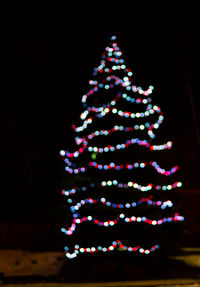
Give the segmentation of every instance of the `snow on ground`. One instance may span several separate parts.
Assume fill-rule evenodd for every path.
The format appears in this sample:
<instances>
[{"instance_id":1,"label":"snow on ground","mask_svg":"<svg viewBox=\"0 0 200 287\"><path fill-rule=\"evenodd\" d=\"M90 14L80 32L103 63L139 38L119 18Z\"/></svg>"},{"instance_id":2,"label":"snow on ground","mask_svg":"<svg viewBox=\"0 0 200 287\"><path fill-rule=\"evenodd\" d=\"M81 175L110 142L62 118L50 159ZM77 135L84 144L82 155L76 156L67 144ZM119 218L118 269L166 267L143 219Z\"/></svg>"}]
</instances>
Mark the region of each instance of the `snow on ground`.
<instances>
[{"instance_id":1,"label":"snow on ground","mask_svg":"<svg viewBox=\"0 0 200 287\"><path fill-rule=\"evenodd\" d=\"M46 276L53 275L57 274L64 261L66 260L64 252L33 252L18 250L0 250L0 273L2 273L6 276L29 276L37 275Z\"/></svg>"}]
</instances>

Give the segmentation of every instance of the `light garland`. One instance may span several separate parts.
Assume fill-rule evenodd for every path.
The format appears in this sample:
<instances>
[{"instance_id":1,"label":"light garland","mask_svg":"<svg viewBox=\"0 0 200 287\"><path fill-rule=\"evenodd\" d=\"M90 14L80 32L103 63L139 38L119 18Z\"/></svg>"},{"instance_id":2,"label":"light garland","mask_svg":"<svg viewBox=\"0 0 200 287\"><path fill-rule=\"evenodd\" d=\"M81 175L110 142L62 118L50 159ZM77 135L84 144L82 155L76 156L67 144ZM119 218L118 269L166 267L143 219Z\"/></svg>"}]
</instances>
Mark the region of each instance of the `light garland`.
<instances>
[{"instance_id":1,"label":"light garland","mask_svg":"<svg viewBox=\"0 0 200 287\"><path fill-rule=\"evenodd\" d=\"M94 107L96 106L88 107L80 116L80 117L83 121L86 118L89 113L89 112L93 112L97 113L102 112L107 108L111 108L109 107L116 105L117 101L121 98L132 103L141 104L147 104L151 102L153 100L150 98L145 99L137 98L133 98L129 96L125 93L124 94L118 93L117 95L110 103L102 105L101 107Z\"/></svg>"},{"instance_id":2,"label":"light garland","mask_svg":"<svg viewBox=\"0 0 200 287\"><path fill-rule=\"evenodd\" d=\"M89 205L96 204L100 204L98 203L108 206L106 207L110 207L120 209L128 209L134 207L136 207L141 204L146 203L151 206L157 206L161 208L161 209L165 209L166 207L170 207L170 209L173 205L173 203L169 200L163 202L161 201L153 201L153 196L150 196L146 198L142 198L136 202L135 201L131 202L127 202L123 204L121 203L112 203L105 198L104 197L95 199L89 198L83 199L79 202L74 205L71 206L71 212L74 213L78 211L81 207L87 204L91 204Z\"/></svg>"},{"instance_id":3,"label":"light garland","mask_svg":"<svg viewBox=\"0 0 200 287\"><path fill-rule=\"evenodd\" d=\"M137 168L144 168L150 166L154 167L155 170L160 174L167 176L174 174L178 169L178 166L176 166L167 171L164 169L160 168L160 167L157 162L151 162L153 161L147 162L142 162L140 163L136 162L133 164L122 164L118 165L112 162L108 164L105 165L99 164L93 161L89 162L88 166L84 166L77 168L71 168L72 164L68 158L67 159L66 157L65 162L68 166L65 167L65 170L71 174L73 173L77 174L82 172L82 173L86 172L88 168L95 168L101 170L108 170L112 169L119 170L119 171L125 169L131 170Z\"/></svg>"},{"instance_id":4,"label":"light garland","mask_svg":"<svg viewBox=\"0 0 200 287\"><path fill-rule=\"evenodd\" d=\"M76 158L82 153L86 150L89 152L97 152L101 153L106 152L112 152L118 150L127 148L130 145L134 144L138 144L139 146L143 146L151 150L152 151L158 150L162 150L171 149L172 147L172 143L173 142L169 141L165 144L161 145L154 145L150 144L147 140L141 140L137 138L133 138L129 140L128 139L125 143L119 144L118 144L115 146L107 145L109 146L101 147L101 148L89 146L87 148L87 144L85 143L82 148L79 148L79 150L72 153L62 150L60 151L60 155L64 157L66 156L70 158L76 157L74 158Z\"/></svg>"},{"instance_id":5,"label":"light garland","mask_svg":"<svg viewBox=\"0 0 200 287\"><path fill-rule=\"evenodd\" d=\"M145 223L154 226L159 225L164 224L162 223L183 221L184 217L179 215L179 213L175 213L175 215L170 217L165 217L158 220L153 219L149 219L144 216L140 217L133 216L129 217L125 217L125 216L122 212L121 214L117 216L114 220L102 221L99 220L90 215L80 218L74 218L70 227L66 229L67 228L62 228L61 231L67 235L72 235L76 229L77 225L88 221L93 223L96 225L105 227L109 227L114 226L120 222L121 221L125 223L131 223L135 222L140 223Z\"/></svg>"},{"instance_id":6,"label":"light garland","mask_svg":"<svg viewBox=\"0 0 200 287\"><path fill-rule=\"evenodd\" d=\"M133 188L143 192L146 192L152 190L153 188L156 190L171 190L175 188L178 188L182 186L182 183L180 182L175 182L174 184L164 185L162 186L158 185L154 185L151 183L145 186L141 186L141 185L135 182L130 181L126 184L122 183L118 183L118 181L116 180L108 180L107 182L105 181L101 182L101 186L104 187L109 186L107 187L114 186L115 186L119 188Z\"/></svg>"},{"instance_id":7,"label":"light garland","mask_svg":"<svg viewBox=\"0 0 200 287\"><path fill-rule=\"evenodd\" d=\"M106 108L101 107L99 108L89 108L94 112L98 112L100 113L95 116L98 117L103 117L111 112L115 115L119 116L120 117L124 117L128 118L129 117L133 119L134 118L142 118L147 117L154 114L156 112L160 114L162 114L160 108L157 106L152 107L152 106L153 105L149 104L145 112L139 113L140 112L134 113L133 113L126 111L122 111L115 108L110 109L110 106L116 104L116 101L113 101L109 104L107 104ZM77 125L72 125L72 129L73 128L75 132L81 132L86 129L87 129L88 125L88 124L92 124L94 117L90 117L86 119L85 119L82 125L78 127L75 126ZM84 119L88 113L86 111L81 114L81 119Z\"/></svg>"},{"instance_id":8,"label":"light garland","mask_svg":"<svg viewBox=\"0 0 200 287\"><path fill-rule=\"evenodd\" d=\"M74 246L74 252L72 253L69 252L69 249L66 245L65 249L65 253L67 258L71 259L76 257L81 253L92 253L107 252L111 252L115 250L117 248L123 249L124 251L133 252L138 252L142 254L149 254L155 251L159 248L159 244L155 245L148 249L142 248L140 245L132 247L124 245L121 240L115 240L117 241L113 241L111 245L108 247L103 247L100 245L97 247L90 247L84 248L79 246L78 244Z\"/></svg>"},{"instance_id":9,"label":"light garland","mask_svg":"<svg viewBox=\"0 0 200 287\"><path fill-rule=\"evenodd\" d=\"M129 77L124 77L124 79L122 79L114 75L110 76L109 76L100 83L92 81L89 83L96 83L94 87L95 88L90 89L89 92L82 96L82 103L85 104L86 104L88 97L92 95L97 92L98 92L99 88L107 90L111 88L111 89L115 87L115 85L118 85L124 88L129 91L131 90L133 92L137 93L137 92L141 95L145 96L146 97L151 94L154 88L153 86L149 86L149 88L145 91L140 87L134 86L136 85L131 85L131 82L129 81ZM109 80L110 81L113 80L115 81L114 84L108 84Z\"/></svg>"},{"instance_id":10,"label":"light garland","mask_svg":"<svg viewBox=\"0 0 200 287\"><path fill-rule=\"evenodd\" d=\"M118 183L118 181L116 180L109 180L108 182L104 181L99 185L102 187L112 187L112 186L120 188L129 189L131 190L132 188L137 190L141 192L147 192L154 189L154 191L170 191L174 188L179 188L183 185L182 184L181 182L176 182L172 184L168 185L154 185L150 183L146 186L141 186L140 184L133 182L129 182L126 184L122 183ZM76 186L71 189L67 190L62 190L62 193L67 196L75 194L78 191L87 191L88 187L92 188L96 188L96 184L92 183L87 187L86 186L78 187Z\"/></svg>"}]
</instances>

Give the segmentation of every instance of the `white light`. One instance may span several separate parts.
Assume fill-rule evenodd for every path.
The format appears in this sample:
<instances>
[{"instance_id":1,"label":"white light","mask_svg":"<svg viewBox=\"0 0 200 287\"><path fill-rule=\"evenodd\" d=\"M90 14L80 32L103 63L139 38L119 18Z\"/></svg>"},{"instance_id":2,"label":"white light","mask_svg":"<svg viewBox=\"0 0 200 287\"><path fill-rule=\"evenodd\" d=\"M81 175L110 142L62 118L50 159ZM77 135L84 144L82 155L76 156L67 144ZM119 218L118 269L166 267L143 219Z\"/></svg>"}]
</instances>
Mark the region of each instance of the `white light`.
<instances>
[{"instance_id":1,"label":"white light","mask_svg":"<svg viewBox=\"0 0 200 287\"><path fill-rule=\"evenodd\" d=\"M128 81L129 80L128 77L124 77L123 79L124 81Z\"/></svg>"},{"instance_id":2,"label":"white light","mask_svg":"<svg viewBox=\"0 0 200 287\"><path fill-rule=\"evenodd\" d=\"M155 130L156 129L160 128L159 127L159 126L156 122L154 125Z\"/></svg>"},{"instance_id":3,"label":"white light","mask_svg":"<svg viewBox=\"0 0 200 287\"><path fill-rule=\"evenodd\" d=\"M60 153L61 156L65 156L65 151L63 150L61 150Z\"/></svg>"},{"instance_id":4,"label":"white light","mask_svg":"<svg viewBox=\"0 0 200 287\"><path fill-rule=\"evenodd\" d=\"M74 155L74 157L78 157L79 153L80 152L75 152Z\"/></svg>"}]
</instances>

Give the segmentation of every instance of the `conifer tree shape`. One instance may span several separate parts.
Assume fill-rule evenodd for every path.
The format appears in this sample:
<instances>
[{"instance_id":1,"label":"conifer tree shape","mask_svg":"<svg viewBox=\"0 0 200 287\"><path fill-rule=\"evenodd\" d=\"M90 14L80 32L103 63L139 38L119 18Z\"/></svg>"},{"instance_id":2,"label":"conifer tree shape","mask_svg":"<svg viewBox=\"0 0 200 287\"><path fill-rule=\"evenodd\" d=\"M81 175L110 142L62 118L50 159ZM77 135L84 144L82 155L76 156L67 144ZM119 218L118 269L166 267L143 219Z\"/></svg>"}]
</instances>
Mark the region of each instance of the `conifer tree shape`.
<instances>
[{"instance_id":1,"label":"conifer tree shape","mask_svg":"<svg viewBox=\"0 0 200 287\"><path fill-rule=\"evenodd\" d=\"M169 162L169 154L172 147L172 141L163 142L156 138L156 133L164 119L161 109L152 103L151 95L153 90L153 85L145 90L135 85L131 70L127 68L124 60L123 53L116 43L116 36L112 36L109 45L103 53L100 65L94 69L93 79L89 81L91 88L82 98L83 110L80 116L80 123L72 126L74 132L75 144L73 153L62 149L60 153L66 164L65 170L73 178L68 185L61 191L66 197L69 210L71 214L71 221L61 228L67 237L67 245L64 250L68 259L74 258L84 253L95 254L99 253L124 251L147 255L160 249L169 243L169 235L173 245L173 235L179 222L185 220L177 211L176 205L173 201L175 193L183 184L177 180L176 172L179 167Z\"/></svg>"}]
</instances>

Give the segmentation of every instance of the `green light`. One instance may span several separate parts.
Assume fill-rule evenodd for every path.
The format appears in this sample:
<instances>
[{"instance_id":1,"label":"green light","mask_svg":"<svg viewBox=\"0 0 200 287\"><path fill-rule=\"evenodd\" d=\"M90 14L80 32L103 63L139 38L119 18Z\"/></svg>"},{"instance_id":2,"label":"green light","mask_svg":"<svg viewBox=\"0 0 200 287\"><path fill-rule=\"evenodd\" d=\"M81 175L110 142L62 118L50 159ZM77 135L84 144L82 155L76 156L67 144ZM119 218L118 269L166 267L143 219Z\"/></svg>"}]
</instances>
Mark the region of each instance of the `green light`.
<instances>
[{"instance_id":1,"label":"green light","mask_svg":"<svg viewBox=\"0 0 200 287\"><path fill-rule=\"evenodd\" d=\"M94 161L96 158L97 154L96 153L92 153L91 157Z\"/></svg>"}]
</instances>

